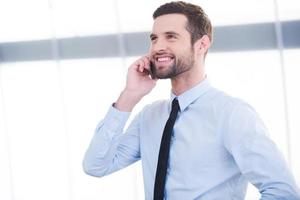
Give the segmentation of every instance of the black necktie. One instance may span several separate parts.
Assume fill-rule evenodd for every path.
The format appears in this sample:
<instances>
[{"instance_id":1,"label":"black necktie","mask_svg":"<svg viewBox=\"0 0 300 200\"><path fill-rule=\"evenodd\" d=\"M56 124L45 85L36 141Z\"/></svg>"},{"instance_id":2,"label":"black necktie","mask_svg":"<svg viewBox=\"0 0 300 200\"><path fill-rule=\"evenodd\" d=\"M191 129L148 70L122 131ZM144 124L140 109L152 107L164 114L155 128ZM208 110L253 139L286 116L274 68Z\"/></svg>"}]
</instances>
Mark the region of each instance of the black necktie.
<instances>
[{"instance_id":1,"label":"black necktie","mask_svg":"<svg viewBox=\"0 0 300 200\"><path fill-rule=\"evenodd\" d=\"M161 141L160 149L158 159L154 189L154 200L163 200L164 196L164 192L166 176L167 168L168 164L168 160L170 148L170 142L174 124L177 117L178 112L180 108L179 105L178 100L175 98L172 102L172 109L169 117L166 123L163 133Z\"/></svg>"}]
</instances>

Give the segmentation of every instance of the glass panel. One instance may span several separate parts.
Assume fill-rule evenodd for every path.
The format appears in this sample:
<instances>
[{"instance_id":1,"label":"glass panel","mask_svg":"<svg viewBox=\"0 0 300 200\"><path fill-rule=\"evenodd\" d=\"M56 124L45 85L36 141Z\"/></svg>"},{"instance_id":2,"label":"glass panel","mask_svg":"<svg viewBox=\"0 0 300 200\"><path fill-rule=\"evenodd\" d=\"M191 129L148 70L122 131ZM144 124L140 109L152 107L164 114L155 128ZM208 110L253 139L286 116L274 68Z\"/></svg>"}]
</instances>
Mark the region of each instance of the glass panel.
<instances>
[{"instance_id":1,"label":"glass panel","mask_svg":"<svg viewBox=\"0 0 300 200\"><path fill-rule=\"evenodd\" d=\"M66 134L64 130L61 93L59 91L57 69L54 62L31 62L23 63L7 64L2 66L1 80L3 92L4 101L7 117L7 131L9 135L10 141L12 176L14 197L17 199L46 200L66 200L70 194L69 185L69 171L66 152Z\"/></svg>"},{"instance_id":2,"label":"glass panel","mask_svg":"<svg viewBox=\"0 0 300 200\"><path fill-rule=\"evenodd\" d=\"M0 64L0 164L0 178L1 176L0 183L0 189L1 187L0 194L0 199L10 199L12 194L12 190L11 185L12 187L11 177L10 160L9 147L9 137L7 133L5 107L2 96L2 81L1 75L2 67Z\"/></svg>"},{"instance_id":3,"label":"glass panel","mask_svg":"<svg viewBox=\"0 0 300 200\"><path fill-rule=\"evenodd\" d=\"M300 18L300 1L298 0L277 0L278 4L279 16L280 20L299 20Z\"/></svg>"},{"instance_id":4,"label":"glass panel","mask_svg":"<svg viewBox=\"0 0 300 200\"><path fill-rule=\"evenodd\" d=\"M300 71L300 56L299 58L300 53L300 49L293 49L289 50L284 50L284 55L285 67L287 87L288 110L289 115L290 135L290 145L292 160L292 168L299 185L300 185L300 163L299 156L300 148L299 144L300 138L300 125L299 121L300 117L300 95L299 91L300 81L299 77Z\"/></svg>"},{"instance_id":5,"label":"glass panel","mask_svg":"<svg viewBox=\"0 0 300 200\"><path fill-rule=\"evenodd\" d=\"M70 138L71 159L72 167L72 174L74 199L108 199L135 199L136 191L135 178L135 165L112 174L104 178L93 178L83 173L82 164L83 157L93 135L97 124L103 119L109 107L117 98L123 88L125 81L123 71L123 66L122 59L92 59L88 60L70 60L60 62L61 75L63 82L65 105L67 124L67 128Z\"/></svg>"},{"instance_id":6,"label":"glass panel","mask_svg":"<svg viewBox=\"0 0 300 200\"><path fill-rule=\"evenodd\" d=\"M211 20L213 25L216 26L230 25L241 24L257 23L266 22L272 22L274 19L274 11L273 0L266 0L262 1L258 0L245 1L233 0L224 1L212 0L200 0L196 1L192 1L199 5L203 7L203 8L207 13Z\"/></svg>"},{"instance_id":7,"label":"glass panel","mask_svg":"<svg viewBox=\"0 0 300 200\"><path fill-rule=\"evenodd\" d=\"M49 8L47 0L28 0L24 1L14 0L2 0L0 8L0 21L1 27L0 42L15 41L32 40L36 40L50 38L52 35L52 31L51 20L49 16Z\"/></svg>"},{"instance_id":8,"label":"glass panel","mask_svg":"<svg viewBox=\"0 0 300 200\"><path fill-rule=\"evenodd\" d=\"M150 31L152 27L153 20L152 19L152 15L155 9L165 1L147 1L133 0L128 3L128 1L126 1L118 0L117 2L120 20L120 24L122 32L133 32L146 31ZM134 8L133 10L133 6L134 4Z\"/></svg>"},{"instance_id":9,"label":"glass panel","mask_svg":"<svg viewBox=\"0 0 300 200\"><path fill-rule=\"evenodd\" d=\"M65 1L57 0L51 0L53 11L53 17L55 25L56 37L68 37L92 35L107 34L115 33L117 30L117 22L115 5L114 1L85 0L63 0Z\"/></svg>"},{"instance_id":10,"label":"glass panel","mask_svg":"<svg viewBox=\"0 0 300 200\"><path fill-rule=\"evenodd\" d=\"M211 20L213 25L216 26L238 24L253 23L270 22L274 20L274 8L272 0L259 1L259 0L248 1L230 0L226 1L210 0L193 0L188 2L197 4L201 6L208 15ZM121 22L122 31L127 32L146 31L150 31L152 27L152 15L156 8L161 5L170 1L155 0L157 1L145 1L135 0L130 3L118 0L118 4ZM132 4L136 8L133 13Z\"/></svg>"}]
</instances>

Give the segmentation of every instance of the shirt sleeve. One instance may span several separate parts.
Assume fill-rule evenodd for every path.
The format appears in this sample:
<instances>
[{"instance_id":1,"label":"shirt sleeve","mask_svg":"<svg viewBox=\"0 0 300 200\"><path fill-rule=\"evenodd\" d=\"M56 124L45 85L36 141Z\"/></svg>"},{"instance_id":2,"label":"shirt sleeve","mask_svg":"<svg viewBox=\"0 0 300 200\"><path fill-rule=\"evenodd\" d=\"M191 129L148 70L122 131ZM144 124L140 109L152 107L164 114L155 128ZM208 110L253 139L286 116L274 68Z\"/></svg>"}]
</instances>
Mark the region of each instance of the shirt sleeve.
<instances>
[{"instance_id":1,"label":"shirt sleeve","mask_svg":"<svg viewBox=\"0 0 300 200\"><path fill-rule=\"evenodd\" d=\"M128 112L122 112L111 106L109 110L104 119L100 122L96 128L94 135L86 152L83 161L83 168L86 173L92 176L100 177L106 175L123 168L135 162L140 159L139 126L139 115L136 116L129 126L124 134L123 131L125 125L129 117L130 113Z\"/></svg>"},{"instance_id":2,"label":"shirt sleeve","mask_svg":"<svg viewBox=\"0 0 300 200\"><path fill-rule=\"evenodd\" d=\"M252 184L258 188L261 195L261 200L300 200L299 190L296 185L295 181L282 155L273 141L268 136L267 131L261 119L257 115L255 111L248 105L244 103L240 103L239 105L235 106L228 118L224 139L226 147L233 157L241 172Z\"/></svg>"}]
</instances>

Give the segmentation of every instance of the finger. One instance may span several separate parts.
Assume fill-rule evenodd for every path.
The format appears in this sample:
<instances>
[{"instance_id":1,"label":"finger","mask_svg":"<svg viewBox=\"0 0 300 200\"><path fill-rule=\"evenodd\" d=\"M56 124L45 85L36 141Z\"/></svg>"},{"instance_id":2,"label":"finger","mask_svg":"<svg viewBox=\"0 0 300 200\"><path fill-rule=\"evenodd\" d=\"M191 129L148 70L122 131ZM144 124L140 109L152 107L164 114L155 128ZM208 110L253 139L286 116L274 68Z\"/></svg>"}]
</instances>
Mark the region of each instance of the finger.
<instances>
[{"instance_id":1,"label":"finger","mask_svg":"<svg viewBox=\"0 0 300 200\"><path fill-rule=\"evenodd\" d=\"M148 57L146 55L143 59L143 60L145 64L144 68L145 67L148 71L150 68L150 61Z\"/></svg>"},{"instance_id":2,"label":"finger","mask_svg":"<svg viewBox=\"0 0 300 200\"><path fill-rule=\"evenodd\" d=\"M144 56L140 58L134 62L134 66L135 70L137 70L139 72L143 73L144 71L144 69L148 69L150 68L149 65L150 63L149 58L148 56Z\"/></svg>"},{"instance_id":3,"label":"finger","mask_svg":"<svg viewBox=\"0 0 300 200\"><path fill-rule=\"evenodd\" d=\"M150 61L148 56L146 56L142 57L143 64L144 62L143 68L149 71L150 67Z\"/></svg>"},{"instance_id":4,"label":"finger","mask_svg":"<svg viewBox=\"0 0 300 200\"><path fill-rule=\"evenodd\" d=\"M144 71L144 68L145 64L143 60L141 58L139 61L139 71L142 72Z\"/></svg>"},{"instance_id":5,"label":"finger","mask_svg":"<svg viewBox=\"0 0 300 200\"><path fill-rule=\"evenodd\" d=\"M141 71L141 67L143 64L139 58L138 60L136 60L133 64L133 66L132 66L135 70L140 72Z\"/></svg>"}]
</instances>

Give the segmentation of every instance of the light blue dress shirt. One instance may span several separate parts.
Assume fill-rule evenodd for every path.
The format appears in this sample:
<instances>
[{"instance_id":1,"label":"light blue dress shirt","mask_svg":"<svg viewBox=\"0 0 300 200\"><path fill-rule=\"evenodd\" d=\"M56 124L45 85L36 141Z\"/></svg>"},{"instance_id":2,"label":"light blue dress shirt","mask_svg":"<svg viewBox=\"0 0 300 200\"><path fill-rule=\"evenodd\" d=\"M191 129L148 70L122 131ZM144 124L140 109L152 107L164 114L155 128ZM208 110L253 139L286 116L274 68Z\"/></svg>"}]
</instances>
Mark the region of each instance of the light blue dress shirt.
<instances>
[{"instance_id":1,"label":"light blue dress shirt","mask_svg":"<svg viewBox=\"0 0 300 200\"><path fill-rule=\"evenodd\" d=\"M180 111L175 124L171 143L165 190L165 196L167 200L242 200L245 196L248 181L255 185L260 191L262 200L300 200L299 191L291 174L281 154L274 143L268 138L265 126L254 110L246 103L238 99L231 97L212 87L207 79L177 97L180 105ZM126 131L123 130L130 113L120 111L111 106L104 119L97 127L93 138L85 155L83 166L86 173L93 176L101 177L123 168L141 159L142 163L145 194L146 200L152 200L159 148L164 127L169 115L172 101L176 96L171 93L171 99L158 101L146 106L133 120Z\"/></svg>"}]
</instances>

